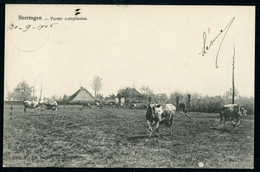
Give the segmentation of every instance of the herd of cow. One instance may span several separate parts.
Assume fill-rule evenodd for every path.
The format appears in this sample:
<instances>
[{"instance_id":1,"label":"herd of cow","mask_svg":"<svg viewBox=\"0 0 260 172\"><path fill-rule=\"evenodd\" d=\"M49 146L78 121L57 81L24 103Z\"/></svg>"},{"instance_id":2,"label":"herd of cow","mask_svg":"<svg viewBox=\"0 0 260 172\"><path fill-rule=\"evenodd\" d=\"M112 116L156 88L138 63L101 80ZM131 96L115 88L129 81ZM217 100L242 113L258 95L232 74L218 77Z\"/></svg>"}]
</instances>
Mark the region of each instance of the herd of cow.
<instances>
[{"instance_id":1,"label":"herd of cow","mask_svg":"<svg viewBox=\"0 0 260 172\"><path fill-rule=\"evenodd\" d=\"M149 135L149 139L152 136L153 130L152 126L155 125L155 130L158 134L159 136L159 124L164 125L170 127L170 132L172 136L172 132L173 118L176 113L176 107L172 104L161 104L149 103L147 107L146 118L148 126L150 131ZM242 115L246 115L246 111L241 105L237 104L229 104L223 106L220 111L220 126L223 122L227 128L227 121L231 121L234 127L237 128L240 123ZM58 105L56 101L24 101L23 106L24 104L24 112L26 112L26 109L30 108L31 109L36 109L42 112L45 108L46 110L50 109L55 112L57 113L58 107ZM183 105L179 105L178 109L181 109L188 118L191 119L191 117L187 114L187 110L185 108L185 104ZM85 104L84 106L79 109L81 110L85 107L91 108L91 104ZM94 102L97 107L102 108L102 107L98 102ZM137 106L134 104L130 106L133 109Z\"/></svg>"},{"instance_id":2,"label":"herd of cow","mask_svg":"<svg viewBox=\"0 0 260 172\"><path fill-rule=\"evenodd\" d=\"M149 138L152 136L153 130L152 125L155 124L155 130L158 134L159 136L159 125L162 124L166 126L170 127L170 132L172 136L173 115L174 116L176 112L176 108L174 105L170 104L161 105L152 103L153 104L149 104L147 109L146 116L147 123L150 131ZM237 104L227 104L229 105L225 105L221 108L220 115L220 126L223 122L224 123L227 129L227 121L231 121L234 127L238 127L240 123L242 115L246 115L246 111L241 105ZM183 111L187 117L191 119L191 117L185 112L187 111L183 109Z\"/></svg>"},{"instance_id":3,"label":"herd of cow","mask_svg":"<svg viewBox=\"0 0 260 172\"><path fill-rule=\"evenodd\" d=\"M31 109L37 109L37 110L42 112L45 109L51 109L51 110L56 112L57 114L58 106L58 105L56 101L24 101L23 103L24 107L24 111L25 113L28 108Z\"/></svg>"}]
</instances>

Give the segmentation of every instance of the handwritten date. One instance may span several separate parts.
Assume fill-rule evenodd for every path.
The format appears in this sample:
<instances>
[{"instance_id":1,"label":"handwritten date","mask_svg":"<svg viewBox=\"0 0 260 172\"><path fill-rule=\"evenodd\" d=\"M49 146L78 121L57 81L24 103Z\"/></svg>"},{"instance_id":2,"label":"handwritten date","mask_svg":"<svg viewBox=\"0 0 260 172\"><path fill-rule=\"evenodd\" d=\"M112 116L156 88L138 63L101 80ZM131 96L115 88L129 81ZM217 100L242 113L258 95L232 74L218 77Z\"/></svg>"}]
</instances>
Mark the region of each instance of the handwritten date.
<instances>
[{"instance_id":1,"label":"handwritten date","mask_svg":"<svg viewBox=\"0 0 260 172\"><path fill-rule=\"evenodd\" d=\"M52 23L48 25L39 24L38 26L34 26L30 24L26 25L25 27L21 27L12 23L11 23L10 27L7 29L12 30L20 30L24 32L26 32L31 29L32 30L40 30L48 28L51 28L55 25L59 23Z\"/></svg>"}]
</instances>

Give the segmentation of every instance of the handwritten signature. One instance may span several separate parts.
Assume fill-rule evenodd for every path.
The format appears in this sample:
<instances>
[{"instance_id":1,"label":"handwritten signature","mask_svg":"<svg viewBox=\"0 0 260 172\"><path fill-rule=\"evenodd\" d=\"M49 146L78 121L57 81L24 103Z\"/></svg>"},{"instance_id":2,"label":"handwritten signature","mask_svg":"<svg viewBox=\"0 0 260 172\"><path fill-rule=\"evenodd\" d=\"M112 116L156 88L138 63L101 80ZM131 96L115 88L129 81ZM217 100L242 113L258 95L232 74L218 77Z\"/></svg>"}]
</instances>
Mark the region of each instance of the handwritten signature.
<instances>
[{"instance_id":1,"label":"handwritten signature","mask_svg":"<svg viewBox=\"0 0 260 172\"><path fill-rule=\"evenodd\" d=\"M203 56L206 54L213 45L216 40L222 35L223 35L223 37L218 48L215 64L216 68L220 67L218 65L218 60L219 52L225 37L230 27L235 19L235 18L234 16L224 29L221 29L219 34L213 39L209 42L210 43L206 45L207 41L207 33L205 32L203 32L203 46L201 52L198 54L201 54ZM209 27L208 33L209 35L210 29ZM224 36L223 34L224 32Z\"/></svg>"},{"instance_id":2,"label":"handwritten signature","mask_svg":"<svg viewBox=\"0 0 260 172\"><path fill-rule=\"evenodd\" d=\"M34 26L30 24L29 24L24 27L19 26L12 23L11 23L8 29L11 30L20 30L24 32L26 32L30 29L41 30L46 28L50 28L57 24L59 23L53 23L48 25L44 25L40 24L36 26Z\"/></svg>"}]
</instances>

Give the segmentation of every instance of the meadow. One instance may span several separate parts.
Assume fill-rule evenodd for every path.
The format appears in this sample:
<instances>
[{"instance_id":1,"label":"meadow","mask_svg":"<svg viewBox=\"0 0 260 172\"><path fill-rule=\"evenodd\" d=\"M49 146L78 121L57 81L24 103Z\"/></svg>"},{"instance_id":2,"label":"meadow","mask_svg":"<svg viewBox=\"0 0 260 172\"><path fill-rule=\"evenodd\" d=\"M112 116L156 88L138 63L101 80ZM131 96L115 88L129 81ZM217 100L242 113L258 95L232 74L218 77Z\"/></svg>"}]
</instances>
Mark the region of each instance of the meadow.
<instances>
[{"instance_id":1,"label":"meadow","mask_svg":"<svg viewBox=\"0 0 260 172\"><path fill-rule=\"evenodd\" d=\"M62 167L127 168L200 168L198 163L202 162L205 168L253 168L254 164L254 115L249 115L244 117L238 129L227 130L224 126L219 127L219 114L207 113L189 112L191 120L182 114L178 113L174 116L173 135L171 136L168 128L164 126L160 126L160 135L154 134L152 138L148 139L149 132L145 118L146 110L116 109L109 108L99 109L84 109L80 111L78 106L59 106L58 114L54 114L50 111L44 111L42 114L31 109L25 114L21 106L15 105L11 115L10 106L5 106L4 113L3 157L3 167Z\"/></svg>"}]
</instances>

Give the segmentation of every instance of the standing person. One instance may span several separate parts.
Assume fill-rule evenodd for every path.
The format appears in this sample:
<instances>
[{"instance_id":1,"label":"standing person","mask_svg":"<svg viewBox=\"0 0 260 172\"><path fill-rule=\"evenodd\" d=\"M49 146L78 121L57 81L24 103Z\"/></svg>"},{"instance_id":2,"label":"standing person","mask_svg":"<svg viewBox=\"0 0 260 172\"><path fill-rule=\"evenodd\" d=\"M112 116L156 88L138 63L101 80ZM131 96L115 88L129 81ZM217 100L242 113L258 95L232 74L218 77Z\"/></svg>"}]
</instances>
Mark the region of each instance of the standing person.
<instances>
[{"instance_id":1,"label":"standing person","mask_svg":"<svg viewBox=\"0 0 260 172\"><path fill-rule=\"evenodd\" d=\"M151 97L148 98L148 103L151 104Z\"/></svg>"}]
</instances>

